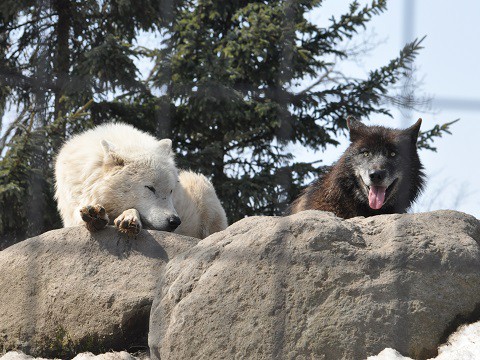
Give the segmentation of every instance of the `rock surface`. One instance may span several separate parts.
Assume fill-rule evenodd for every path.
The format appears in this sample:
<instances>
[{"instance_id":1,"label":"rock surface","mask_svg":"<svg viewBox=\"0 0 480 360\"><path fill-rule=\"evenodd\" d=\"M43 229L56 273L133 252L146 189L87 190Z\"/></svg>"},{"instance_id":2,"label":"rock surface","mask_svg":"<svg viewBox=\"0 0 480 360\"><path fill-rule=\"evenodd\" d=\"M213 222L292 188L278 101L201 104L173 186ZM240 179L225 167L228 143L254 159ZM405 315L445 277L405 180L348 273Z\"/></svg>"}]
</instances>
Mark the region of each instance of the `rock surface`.
<instances>
[{"instance_id":1,"label":"rock surface","mask_svg":"<svg viewBox=\"0 0 480 360\"><path fill-rule=\"evenodd\" d=\"M452 211L441 211L419 214L388 215L344 220L325 212L306 211L287 217L250 217L230 226L226 231L208 237L186 252L171 260L166 267L163 284L154 300L150 321L149 345L151 359L207 359L211 358L292 359L365 359L387 348L397 349L401 354L417 359L436 357L438 347L460 322L478 317L480 298L480 222L472 216Z\"/></svg>"},{"instance_id":2,"label":"rock surface","mask_svg":"<svg viewBox=\"0 0 480 360\"><path fill-rule=\"evenodd\" d=\"M18 349L35 356L69 358L82 351L104 352L108 350L132 350L146 347L149 314L155 287L167 262L175 255L194 246L199 240L163 232L144 231L136 238L129 238L110 227L92 235L82 226L51 231L14 245L0 252L0 350Z\"/></svg>"},{"instance_id":3,"label":"rock surface","mask_svg":"<svg viewBox=\"0 0 480 360\"><path fill-rule=\"evenodd\" d=\"M149 357L145 355L140 357L134 356L124 351L119 352L110 352L102 354L96 355L90 352L78 354L71 360L149 360ZM18 351L11 351L0 357L1 360L61 360L59 359L55 359L35 358L31 356L27 355L22 352Z\"/></svg>"}]
</instances>

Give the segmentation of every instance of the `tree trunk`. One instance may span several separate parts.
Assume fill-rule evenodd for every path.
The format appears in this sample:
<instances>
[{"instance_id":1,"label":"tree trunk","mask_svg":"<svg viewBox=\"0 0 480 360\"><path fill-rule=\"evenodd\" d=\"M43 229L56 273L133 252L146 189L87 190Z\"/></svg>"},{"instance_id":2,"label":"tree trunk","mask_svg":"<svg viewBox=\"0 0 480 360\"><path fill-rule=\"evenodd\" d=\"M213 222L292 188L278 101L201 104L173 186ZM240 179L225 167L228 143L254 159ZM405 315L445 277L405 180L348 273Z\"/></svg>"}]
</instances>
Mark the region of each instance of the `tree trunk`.
<instances>
[{"instance_id":1,"label":"tree trunk","mask_svg":"<svg viewBox=\"0 0 480 360\"><path fill-rule=\"evenodd\" d=\"M55 153L62 143L65 137L65 133L66 125L62 118L66 115L67 109L64 102L62 102L62 98L65 92L65 87L68 81L70 66L70 59L69 40L71 24L70 1L64 0L54 0L52 3L54 11L58 14L58 19L55 28L57 43L57 48L54 71L55 75L55 89L54 116L56 124L53 136L53 149Z\"/></svg>"}]
</instances>

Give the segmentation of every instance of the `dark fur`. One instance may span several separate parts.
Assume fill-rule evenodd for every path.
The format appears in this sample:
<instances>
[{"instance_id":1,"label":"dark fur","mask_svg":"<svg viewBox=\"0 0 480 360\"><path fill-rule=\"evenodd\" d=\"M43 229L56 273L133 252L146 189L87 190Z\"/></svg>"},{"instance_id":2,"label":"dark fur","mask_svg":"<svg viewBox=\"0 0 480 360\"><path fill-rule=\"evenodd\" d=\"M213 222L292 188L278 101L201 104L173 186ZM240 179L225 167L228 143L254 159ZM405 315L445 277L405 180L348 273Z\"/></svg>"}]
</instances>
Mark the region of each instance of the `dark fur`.
<instances>
[{"instance_id":1,"label":"dark fur","mask_svg":"<svg viewBox=\"0 0 480 360\"><path fill-rule=\"evenodd\" d=\"M421 119L413 126L404 130L392 129L380 126L367 126L349 116L347 123L350 130L350 145L342 156L323 177L315 181L304 190L300 197L293 202L286 212L290 214L309 209L329 211L342 218L349 218L357 216L372 216L382 214L405 213L421 192L424 186L425 178L422 165L417 152L416 143L421 123ZM382 208L375 210L369 207L368 196L362 183L362 179L355 175L360 166L380 168L392 173L401 173L403 178L397 182L391 191ZM378 160L374 165L361 158L362 153L365 149L377 155ZM389 156L394 150L398 154L395 156Z\"/></svg>"}]
</instances>

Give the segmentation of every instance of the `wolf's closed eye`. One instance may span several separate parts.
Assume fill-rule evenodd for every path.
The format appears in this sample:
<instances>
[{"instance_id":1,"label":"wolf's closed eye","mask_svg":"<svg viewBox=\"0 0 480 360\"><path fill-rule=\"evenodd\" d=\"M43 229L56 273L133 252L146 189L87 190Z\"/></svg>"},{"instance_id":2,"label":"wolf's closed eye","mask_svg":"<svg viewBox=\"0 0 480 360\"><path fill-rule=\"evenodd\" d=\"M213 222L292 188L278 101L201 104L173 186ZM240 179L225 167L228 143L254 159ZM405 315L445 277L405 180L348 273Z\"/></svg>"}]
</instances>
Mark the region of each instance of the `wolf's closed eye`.
<instances>
[{"instance_id":1,"label":"wolf's closed eye","mask_svg":"<svg viewBox=\"0 0 480 360\"><path fill-rule=\"evenodd\" d=\"M154 187L145 185L145 187L155 194L156 193L156 189Z\"/></svg>"}]
</instances>

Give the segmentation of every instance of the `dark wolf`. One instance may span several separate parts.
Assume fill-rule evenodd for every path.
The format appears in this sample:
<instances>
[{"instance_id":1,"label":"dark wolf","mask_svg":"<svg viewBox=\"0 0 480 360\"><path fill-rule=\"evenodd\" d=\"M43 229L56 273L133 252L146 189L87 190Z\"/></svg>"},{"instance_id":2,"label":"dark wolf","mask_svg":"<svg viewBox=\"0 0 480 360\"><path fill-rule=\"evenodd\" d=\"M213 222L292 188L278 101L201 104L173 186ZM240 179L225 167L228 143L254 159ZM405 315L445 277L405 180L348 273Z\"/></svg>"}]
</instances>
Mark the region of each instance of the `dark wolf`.
<instances>
[{"instance_id":1,"label":"dark wolf","mask_svg":"<svg viewBox=\"0 0 480 360\"><path fill-rule=\"evenodd\" d=\"M345 219L357 216L367 217L382 214L405 213L421 192L425 183L425 177L422 165L419 158L416 145L421 123L421 118L412 127L402 130L389 128L381 126L367 126L352 117L347 117L347 124L350 134L350 145L341 157L324 176L310 184L287 210L287 215L310 209L329 211L340 217Z\"/></svg>"}]
</instances>

